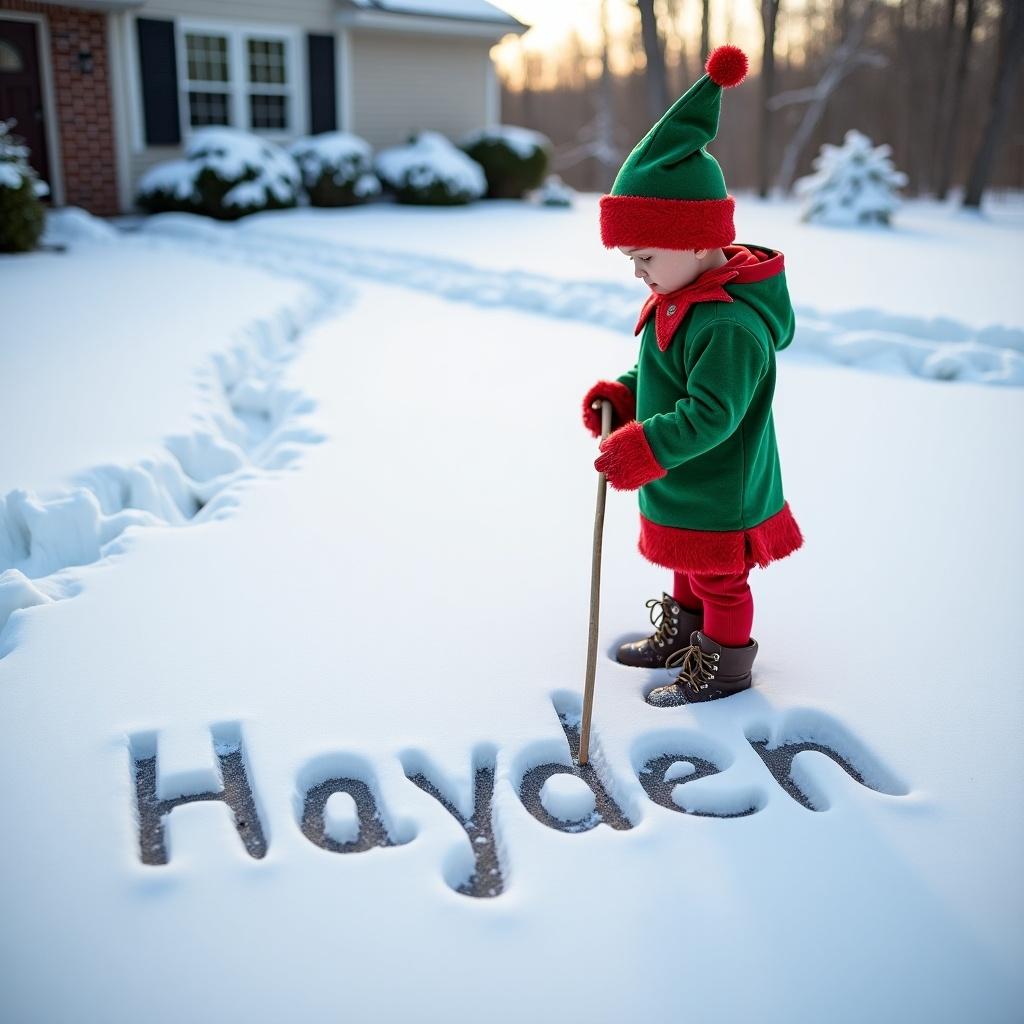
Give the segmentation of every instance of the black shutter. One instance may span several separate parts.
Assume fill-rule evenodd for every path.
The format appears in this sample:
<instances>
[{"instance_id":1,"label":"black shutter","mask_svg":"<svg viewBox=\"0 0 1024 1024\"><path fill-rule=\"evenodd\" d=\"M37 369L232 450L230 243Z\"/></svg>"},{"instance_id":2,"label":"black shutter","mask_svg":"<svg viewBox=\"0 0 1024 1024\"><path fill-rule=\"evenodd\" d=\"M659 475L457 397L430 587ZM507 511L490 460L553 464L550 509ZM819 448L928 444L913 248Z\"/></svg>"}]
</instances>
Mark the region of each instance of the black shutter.
<instances>
[{"instance_id":1,"label":"black shutter","mask_svg":"<svg viewBox=\"0 0 1024 1024\"><path fill-rule=\"evenodd\" d=\"M174 27L173 21L136 18L146 140L147 145L171 145L181 143Z\"/></svg>"},{"instance_id":2,"label":"black shutter","mask_svg":"<svg viewBox=\"0 0 1024 1024\"><path fill-rule=\"evenodd\" d=\"M334 35L307 34L308 49L310 133L314 134L325 131L335 130L337 126L336 107L335 42Z\"/></svg>"}]
</instances>

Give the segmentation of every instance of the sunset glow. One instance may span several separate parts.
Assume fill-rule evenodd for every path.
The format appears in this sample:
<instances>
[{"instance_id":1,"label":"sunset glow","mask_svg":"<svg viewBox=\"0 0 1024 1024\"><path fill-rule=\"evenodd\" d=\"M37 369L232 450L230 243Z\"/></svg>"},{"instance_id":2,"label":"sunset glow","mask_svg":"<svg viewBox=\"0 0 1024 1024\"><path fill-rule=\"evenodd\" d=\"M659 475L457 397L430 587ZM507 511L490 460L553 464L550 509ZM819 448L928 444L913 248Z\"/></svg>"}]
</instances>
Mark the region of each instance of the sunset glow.
<instances>
[{"instance_id":1,"label":"sunset glow","mask_svg":"<svg viewBox=\"0 0 1024 1024\"><path fill-rule=\"evenodd\" d=\"M535 88L554 86L559 54L568 46L573 32L579 38L581 47L588 56L586 71L591 78L600 74L601 33L600 24L602 0L494 0L494 5L532 27L520 37L509 35L491 50L502 81L515 90L523 87L525 59L532 58L539 73L531 83ZM639 12L634 0L606 0L610 43L609 60L614 73L627 74L644 64L644 56L630 45L630 41L638 36ZM760 27L752 4L715 1L711 6L711 43L730 41L747 49L753 58L760 39ZM681 30L692 61L696 56L700 37L700 4L682 4ZM666 59L670 65L676 63L679 54L670 42L666 50Z\"/></svg>"}]
</instances>

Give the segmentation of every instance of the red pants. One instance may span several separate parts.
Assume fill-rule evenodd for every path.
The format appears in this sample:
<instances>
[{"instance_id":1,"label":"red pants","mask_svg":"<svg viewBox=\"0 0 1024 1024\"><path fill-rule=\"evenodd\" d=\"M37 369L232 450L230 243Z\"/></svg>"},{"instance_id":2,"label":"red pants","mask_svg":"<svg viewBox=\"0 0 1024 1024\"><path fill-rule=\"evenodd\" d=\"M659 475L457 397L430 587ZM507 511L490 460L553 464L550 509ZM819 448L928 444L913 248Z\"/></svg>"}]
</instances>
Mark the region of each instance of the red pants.
<instances>
[{"instance_id":1,"label":"red pants","mask_svg":"<svg viewBox=\"0 0 1024 1024\"><path fill-rule=\"evenodd\" d=\"M673 597L685 608L693 612L703 611L703 633L718 644L733 647L744 646L749 642L753 616L753 599L747 580L749 570L757 563L747 559L745 572L729 574L691 574L679 572L674 573Z\"/></svg>"}]
</instances>

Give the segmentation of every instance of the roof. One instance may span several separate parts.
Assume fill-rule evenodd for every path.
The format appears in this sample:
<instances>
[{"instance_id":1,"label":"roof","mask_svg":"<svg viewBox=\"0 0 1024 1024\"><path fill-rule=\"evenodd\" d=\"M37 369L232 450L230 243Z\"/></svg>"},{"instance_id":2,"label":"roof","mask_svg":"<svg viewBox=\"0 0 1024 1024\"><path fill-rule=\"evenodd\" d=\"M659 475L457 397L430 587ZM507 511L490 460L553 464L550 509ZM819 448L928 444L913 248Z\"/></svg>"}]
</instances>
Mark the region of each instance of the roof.
<instances>
[{"instance_id":1,"label":"roof","mask_svg":"<svg viewBox=\"0 0 1024 1024\"><path fill-rule=\"evenodd\" d=\"M446 18L490 23L499 26L525 29L529 27L511 15L499 9L485 0L347 0L350 6L364 10L390 14Z\"/></svg>"}]
</instances>

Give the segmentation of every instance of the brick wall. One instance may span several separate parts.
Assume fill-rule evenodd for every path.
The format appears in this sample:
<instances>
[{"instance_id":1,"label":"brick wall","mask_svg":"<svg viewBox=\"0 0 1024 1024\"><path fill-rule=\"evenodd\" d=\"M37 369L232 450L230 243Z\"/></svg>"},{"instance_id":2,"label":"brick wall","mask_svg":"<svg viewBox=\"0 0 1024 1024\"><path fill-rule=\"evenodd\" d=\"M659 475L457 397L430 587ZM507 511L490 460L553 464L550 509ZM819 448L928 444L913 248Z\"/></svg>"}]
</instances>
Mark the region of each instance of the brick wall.
<instances>
[{"instance_id":1,"label":"brick wall","mask_svg":"<svg viewBox=\"0 0 1024 1024\"><path fill-rule=\"evenodd\" d=\"M105 13L22 0L0 0L0 19L6 10L40 13L47 18L50 41L50 50L66 204L81 207L98 216L112 215L119 212ZM87 72L80 68L79 52L91 53L92 69Z\"/></svg>"}]
</instances>

